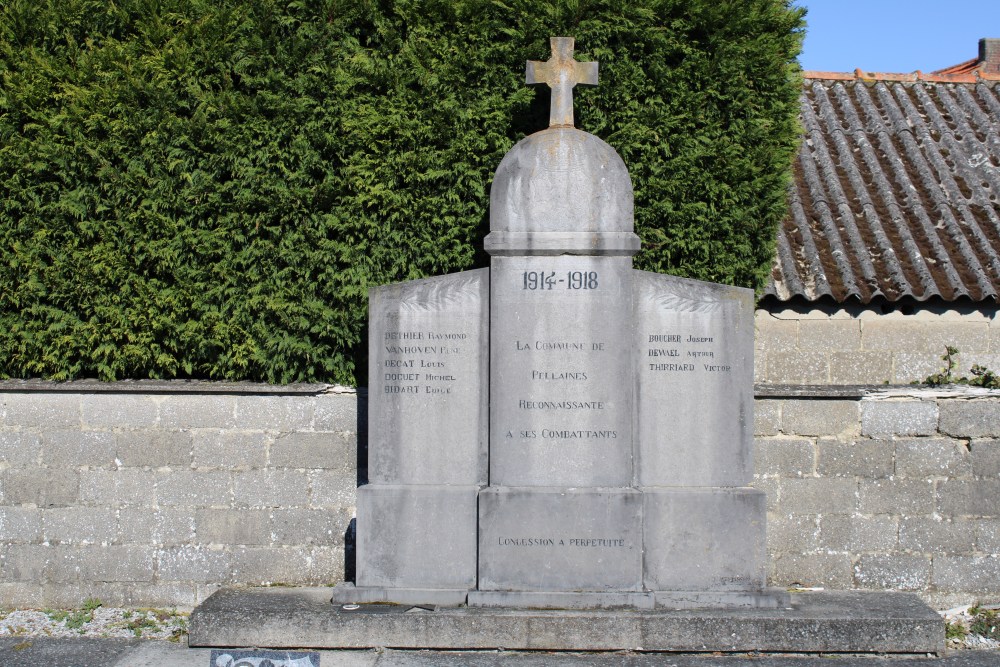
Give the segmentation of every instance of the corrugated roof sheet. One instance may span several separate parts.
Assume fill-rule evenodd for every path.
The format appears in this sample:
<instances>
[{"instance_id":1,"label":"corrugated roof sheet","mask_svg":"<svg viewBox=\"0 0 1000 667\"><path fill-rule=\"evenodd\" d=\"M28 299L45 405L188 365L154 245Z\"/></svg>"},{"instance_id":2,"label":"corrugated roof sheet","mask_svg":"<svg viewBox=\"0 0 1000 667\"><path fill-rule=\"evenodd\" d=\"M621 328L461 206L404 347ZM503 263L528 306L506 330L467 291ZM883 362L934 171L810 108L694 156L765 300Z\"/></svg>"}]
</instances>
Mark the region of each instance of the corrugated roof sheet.
<instances>
[{"instance_id":1,"label":"corrugated roof sheet","mask_svg":"<svg viewBox=\"0 0 1000 667\"><path fill-rule=\"evenodd\" d=\"M997 301L1000 290L1000 85L975 74L944 73L870 77L859 72L854 76L807 73L801 103L804 140L796 161L789 215L779 229L776 259L767 293L781 301L793 299L848 301L926 299ZM975 83L953 83L956 76L971 76Z\"/></svg>"}]
</instances>

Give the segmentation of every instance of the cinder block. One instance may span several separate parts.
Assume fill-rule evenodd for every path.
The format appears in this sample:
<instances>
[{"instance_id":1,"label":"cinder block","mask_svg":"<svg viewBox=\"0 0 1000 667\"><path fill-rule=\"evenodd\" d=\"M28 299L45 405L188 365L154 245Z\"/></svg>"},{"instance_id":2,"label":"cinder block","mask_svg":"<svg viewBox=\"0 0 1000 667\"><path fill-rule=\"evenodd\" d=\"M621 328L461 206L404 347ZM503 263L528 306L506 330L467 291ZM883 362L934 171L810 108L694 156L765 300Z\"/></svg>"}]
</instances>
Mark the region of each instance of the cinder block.
<instances>
[{"instance_id":1,"label":"cinder block","mask_svg":"<svg viewBox=\"0 0 1000 667\"><path fill-rule=\"evenodd\" d=\"M970 521L975 527L975 544L977 549L985 554L994 555L1000 555L1000 519L979 519Z\"/></svg>"},{"instance_id":2,"label":"cinder block","mask_svg":"<svg viewBox=\"0 0 1000 667\"><path fill-rule=\"evenodd\" d=\"M9 427L25 428L40 427L53 429L64 428L79 428L81 423L80 404L79 395L69 394L51 394L31 392L32 393L0 393L0 401L5 412L5 424Z\"/></svg>"},{"instance_id":3,"label":"cinder block","mask_svg":"<svg viewBox=\"0 0 1000 667\"><path fill-rule=\"evenodd\" d=\"M1000 477L1000 440L973 440L969 445L969 452L972 463L972 474L977 477Z\"/></svg>"},{"instance_id":4,"label":"cinder block","mask_svg":"<svg viewBox=\"0 0 1000 667\"><path fill-rule=\"evenodd\" d=\"M158 408L155 399L147 395L98 394L85 394L80 397L83 425L88 428L137 428L154 426L158 418Z\"/></svg>"},{"instance_id":5,"label":"cinder block","mask_svg":"<svg viewBox=\"0 0 1000 667\"><path fill-rule=\"evenodd\" d=\"M808 319L799 321L799 348L804 349L825 350L838 352L861 351L861 325L859 320L853 319Z\"/></svg>"},{"instance_id":6,"label":"cinder block","mask_svg":"<svg viewBox=\"0 0 1000 667\"><path fill-rule=\"evenodd\" d=\"M976 541L976 521L960 519L952 520L938 517L911 517L900 520L899 543L901 549L905 551L934 555L941 554L967 554L972 552Z\"/></svg>"},{"instance_id":7,"label":"cinder block","mask_svg":"<svg viewBox=\"0 0 1000 667\"><path fill-rule=\"evenodd\" d=\"M829 384L829 361L827 353L811 350L800 350L788 352L768 351L767 382L777 384Z\"/></svg>"},{"instance_id":8,"label":"cinder block","mask_svg":"<svg viewBox=\"0 0 1000 667\"><path fill-rule=\"evenodd\" d=\"M80 547L76 556L79 579L83 582L153 582L155 574L155 549L150 546L119 545L103 546L94 546Z\"/></svg>"},{"instance_id":9,"label":"cinder block","mask_svg":"<svg viewBox=\"0 0 1000 667\"><path fill-rule=\"evenodd\" d=\"M154 468L167 466L188 467L192 464L192 436L189 431L134 430L116 434L118 458L125 467L150 467Z\"/></svg>"},{"instance_id":10,"label":"cinder block","mask_svg":"<svg viewBox=\"0 0 1000 667\"><path fill-rule=\"evenodd\" d=\"M100 467L113 467L116 458L115 435L110 432L69 430L45 431L42 436L42 460L44 465L59 468L68 468L81 466Z\"/></svg>"},{"instance_id":11,"label":"cinder block","mask_svg":"<svg viewBox=\"0 0 1000 667\"><path fill-rule=\"evenodd\" d=\"M314 416L313 429L317 431L338 432L358 432L364 430L364 425L359 424L359 398L357 394L322 394L314 397Z\"/></svg>"},{"instance_id":12,"label":"cinder block","mask_svg":"<svg viewBox=\"0 0 1000 667\"><path fill-rule=\"evenodd\" d=\"M842 352L834 351L829 354L830 376L830 383L837 385L866 384L882 384L891 382L893 375L893 360L891 352L885 351L860 351Z\"/></svg>"},{"instance_id":13,"label":"cinder block","mask_svg":"<svg viewBox=\"0 0 1000 667\"><path fill-rule=\"evenodd\" d=\"M765 492L767 501L766 503L767 511L772 512L778 511L780 490L779 489L779 482L778 478L755 478L748 486Z\"/></svg>"},{"instance_id":14,"label":"cinder block","mask_svg":"<svg viewBox=\"0 0 1000 667\"><path fill-rule=\"evenodd\" d=\"M987 352L989 347L989 324L985 321L976 322L964 321L927 322L927 337L925 341L926 351L936 352L940 350L943 355L945 346L952 346L965 353L980 352Z\"/></svg>"},{"instance_id":15,"label":"cinder block","mask_svg":"<svg viewBox=\"0 0 1000 667\"><path fill-rule=\"evenodd\" d=\"M980 399L966 400L943 400L939 402L940 412L939 430L943 433L958 437L995 437L1000 436L1000 401L993 399Z\"/></svg>"},{"instance_id":16,"label":"cinder block","mask_svg":"<svg viewBox=\"0 0 1000 667\"><path fill-rule=\"evenodd\" d=\"M798 554L811 552L817 549L819 545L819 528L817 524L818 516L814 515L804 515L782 514L771 512L767 516L767 524L766 528L768 553L789 553Z\"/></svg>"},{"instance_id":17,"label":"cinder block","mask_svg":"<svg viewBox=\"0 0 1000 667\"><path fill-rule=\"evenodd\" d=\"M35 543L40 541L42 537L42 529L41 510L33 508L13 507L0 507L0 544L14 544Z\"/></svg>"},{"instance_id":18,"label":"cinder block","mask_svg":"<svg viewBox=\"0 0 1000 667\"><path fill-rule=\"evenodd\" d=\"M210 544L227 545L268 545L271 539L270 520L268 512L261 510L201 509L196 511L196 535L198 543L206 545Z\"/></svg>"},{"instance_id":19,"label":"cinder block","mask_svg":"<svg viewBox=\"0 0 1000 667\"><path fill-rule=\"evenodd\" d=\"M50 606L45 600L43 587L36 582L10 582L0 581L0 599L4 600L5 606L14 609L38 609L43 607Z\"/></svg>"},{"instance_id":20,"label":"cinder block","mask_svg":"<svg viewBox=\"0 0 1000 667\"><path fill-rule=\"evenodd\" d=\"M936 351L928 348L927 338L928 334L927 323L900 318L872 318L861 321L862 348L866 350L881 350L896 351L905 350ZM943 343L940 350L944 349Z\"/></svg>"},{"instance_id":21,"label":"cinder block","mask_svg":"<svg viewBox=\"0 0 1000 667\"><path fill-rule=\"evenodd\" d=\"M320 470L307 473L311 484L310 503L312 507L354 507L356 501L357 479L356 472L352 470Z\"/></svg>"},{"instance_id":22,"label":"cinder block","mask_svg":"<svg viewBox=\"0 0 1000 667\"><path fill-rule=\"evenodd\" d=\"M7 431L0 433L0 464L6 463L13 467L34 466L40 463L41 439L38 434L26 432Z\"/></svg>"},{"instance_id":23,"label":"cinder block","mask_svg":"<svg viewBox=\"0 0 1000 667\"><path fill-rule=\"evenodd\" d=\"M754 445L754 468L757 476L799 477L812 475L814 466L814 451L812 441L805 439L773 438L755 438Z\"/></svg>"},{"instance_id":24,"label":"cinder block","mask_svg":"<svg viewBox=\"0 0 1000 667\"><path fill-rule=\"evenodd\" d=\"M944 362L941 358L941 353L921 352L897 352L893 354L894 366L892 382L896 384L909 384L913 382L921 383L931 375L941 372L944 367Z\"/></svg>"},{"instance_id":25,"label":"cinder block","mask_svg":"<svg viewBox=\"0 0 1000 667\"><path fill-rule=\"evenodd\" d=\"M309 480L305 472L293 470L250 470L232 472L234 504L239 507L306 507L309 501Z\"/></svg>"},{"instance_id":26,"label":"cinder block","mask_svg":"<svg viewBox=\"0 0 1000 667\"><path fill-rule=\"evenodd\" d=\"M1000 480L946 480L938 484L938 509L945 516L959 516L1000 517Z\"/></svg>"},{"instance_id":27,"label":"cinder block","mask_svg":"<svg viewBox=\"0 0 1000 667\"><path fill-rule=\"evenodd\" d=\"M143 508L122 508L118 514L120 540L127 544L152 545L166 547L190 544L195 541L195 518L190 510L157 509Z\"/></svg>"},{"instance_id":28,"label":"cinder block","mask_svg":"<svg viewBox=\"0 0 1000 667\"><path fill-rule=\"evenodd\" d=\"M273 543L279 545L332 545L343 546L345 535L352 517L352 512L345 508L328 510L306 509L276 509L271 512L271 538Z\"/></svg>"},{"instance_id":29,"label":"cinder block","mask_svg":"<svg viewBox=\"0 0 1000 667\"><path fill-rule=\"evenodd\" d=\"M994 595L1000 592L1000 558L992 557L952 556L938 556L934 558L933 577L933 584L940 590L967 592L977 599L984 595Z\"/></svg>"},{"instance_id":30,"label":"cinder block","mask_svg":"<svg viewBox=\"0 0 1000 667\"><path fill-rule=\"evenodd\" d=\"M859 427L859 402L851 400L787 400L784 404L782 415L782 432L789 435L818 436L828 436L857 434Z\"/></svg>"},{"instance_id":31,"label":"cinder block","mask_svg":"<svg viewBox=\"0 0 1000 667\"><path fill-rule=\"evenodd\" d=\"M308 469L344 469L356 466L357 446L354 433L312 432L288 433L277 438L270 446L270 465L274 467Z\"/></svg>"},{"instance_id":32,"label":"cinder block","mask_svg":"<svg viewBox=\"0 0 1000 667\"><path fill-rule=\"evenodd\" d=\"M893 464L894 442L885 440L873 440L861 439L846 441L830 438L819 438L817 445L817 473L824 477L856 477L864 479L877 479L891 476L894 469Z\"/></svg>"},{"instance_id":33,"label":"cinder block","mask_svg":"<svg viewBox=\"0 0 1000 667\"><path fill-rule=\"evenodd\" d=\"M197 507L228 506L232 503L231 482L231 473L218 471L182 471L156 472L156 497L161 506L188 506Z\"/></svg>"},{"instance_id":34,"label":"cinder block","mask_svg":"<svg viewBox=\"0 0 1000 667\"><path fill-rule=\"evenodd\" d=\"M236 423L241 430L290 431L301 431L312 427L313 420L314 402L310 396L280 396L242 395L236 399Z\"/></svg>"},{"instance_id":35,"label":"cinder block","mask_svg":"<svg viewBox=\"0 0 1000 667\"><path fill-rule=\"evenodd\" d=\"M876 480L861 480L860 485L859 511L864 514L886 514L908 516L928 514L934 511L934 491L933 482L926 480L910 480L878 479Z\"/></svg>"},{"instance_id":36,"label":"cinder block","mask_svg":"<svg viewBox=\"0 0 1000 667\"><path fill-rule=\"evenodd\" d=\"M942 438L923 438L914 440L900 440L895 443L896 453L896 473L901 477L924 479L930 477L968 477L971 473L971 457L963 442Z\"/></svg>"},{"instance_id":37,"label":"cinder block","mask_svg":"<svg viewBox=\"0 0 1000 667\"><path fill-rule=\"evenodd\" d=\"M160 427L164 429L209 428L235 428L236 397L215 395L168 395L163 398L160 404Z\"/></svg>"},{"instance_id":38,"label":"cinder block","mask_svg":"<svg viewBox=\"0 0 1000 667\"><path fill-rule=\"evenodd\" d=\"M209 548L205 546L184 546L168 548L157 551L156 555L158 578L158 582L189 582L223 584L231 582L231 553L226 550Z\"/></svg>"},{"instance_id":39,"label":"cinder block","mask_svg":"<svg viewBox=\"0 0 1000 667\"><path fill-rule=\"evenodd\" d=\"M929 584L931 573L931 564L929 556L899 554L862 554L855 566L855 582L860 588L917 591L924 590Z\"/></svg>"},{"instance_id":40,"label":"cinder block","mask_svg":"<svg viewBox=\"0 0 1000 667\"><path fill-rule=\"evenodd\" d=\"M774 558L774 574L770 584L778 586L787 586L822 587L836 589L850 589L853 585L852 561L848 554L820 553L805 554L784 554Z\"/></svg>"},{"instance_id":41,"label":"cinder block","mask_svg":"<svg viewBox=\"0 0 1000 667\"><path fill-rule=\"evenodd\" d=\"M36 586L47 579L49 567L49 559L53 551L52 547L38 544L12 544L4 547L0 561L0 580L7 582L30 582Z\"/></svg>"},{"instance_id":42,"label":"cinder block","mask_svg":"<svg viewBox=\"0 0 1000 667\"><path fill-rule=\"evenodd\" d=\"M853 479L825 478L806 478L802 479L783 479L779 482L781 491L780 506L782 512L790 514L806 514L849 513L854 511L856 504L857 484Z\"/></svg>"},{"instance_id":43,"label":"cinder block","mask_svg":"<svg viewBox=\"0 0 1000 667\"><path fill-rule=\"evenodd\" d=\"M312 571L315 567L311 547L285 547L277 546L268 548L253 548L241 547L233 549L232 558L233 571L232 576L233 581L242 585L301 584L312 579Z\"/></svg>"},{"instance_id":44,"label":"cinder block","mask_svg":"<svg viewBox=\"0 0 1000 667\"><path fill-rule=\"evenodd\" d=\"M873 437L928 435L934 434L937 430L938 416L937 404L932 401L908 401L862 400L860 404L861 410L861 425L862 435Z\"/></svg>"},{"instance_id":45,"label":"cinder block","mask_svg":"<svg viewBox=\"0 0 1000 667\"><path fill-rule=\"evenodd\" d=\"M114 511L108 508L80 507L46 509L42 511L43 532L45 540L50 543L89 544L110 544L116 536L116 520Z\"/></svg>"},{"instance_id":46,"label":"cinder block","mask_svg":"<svg viewBox=\"0 0 1000 667\"><path fill-rule=\"evenodd\" d=\"M23 469L12 468L0 472L0 487L3 491L2 497L4 504L15 505L30 503L42 507L64 506L76 504L79 499L79 484L77 471L73 470L32 467Z\"/></svg>"},{"instance_id":47,"label":"cinder block","mask_svg":"<svg viewBox=\"0 0 1000 667\"><path fill-rule=\"evenodd\" d=\"M799 348L798 339L799 321L795 319L779 319L763 310L758 310L755 314L755 347L764 351L772 351L785 353L795 351Z\"/></svg>"},{"instance_id":48,"label":"cinder block","mask_svg":"<svg viewBox=\"0 0 1000 667\"><path fill-rule=\"evenodd\" d=\"M820 517L819 528L819 545L823 550L854 553L865 552L884 552L897 550L898 542L898 518L888 515L834 514L827 514Z\"/></svg>"},{"instance_id":49,"label":"cinder block","mask_svg":"<svg viewBox=\"0 0 1000 667\"><path fill-rule=\"evenodd\" d=\"M216 468L232 470L260 469L266 467L267 449L272 437L259 432L207 430L199 430L193 434L193 459L195 468Z\"/></svg>"},{"instance_id":50,"label":"cinder block","mask_svg":"<svg viewBox=\"0 0 1000 667\"><path fill-rule=\"evenodd\" d=\"M754 436L767 436L776 435L780 429L780 423L782 400L758 399L754 403Z\"/></svg>"},{"instance_id":51,"label":"cinder block","mask_svg":"<svg viewBox=\"0 0 1000 667\"><path fill-rule=\"evenodd\" d=\"M754 383L767 383L767 353L760 350L755 350L753 362L754 360L753 379Z\"/></svg>"},{"instance_id":52,"label":"cinder block","mask_svg":"<svg viewBox=\"0 0 1000 667\"><path fill-rule=\"evenodd\" d=\"M80 498L83 503L112 507L133 506L152 506L155 501L155 474L151 471L132 468L124 468L115 470L93 470L81 472L80 481Z\"/></svg>"},{"instance_id":53,"label":"cinder block","mask_svg":"<svg viewBox=\"0 0 1000 667\"><path fill-rule=\"evenodd\" d=\"M312 551L313 565L308 574L308 578L304 580L300 579L304 585L323 585L332 586L345 580L345 558L343 546L313 546Z\"/></svg>"}]
</instances>

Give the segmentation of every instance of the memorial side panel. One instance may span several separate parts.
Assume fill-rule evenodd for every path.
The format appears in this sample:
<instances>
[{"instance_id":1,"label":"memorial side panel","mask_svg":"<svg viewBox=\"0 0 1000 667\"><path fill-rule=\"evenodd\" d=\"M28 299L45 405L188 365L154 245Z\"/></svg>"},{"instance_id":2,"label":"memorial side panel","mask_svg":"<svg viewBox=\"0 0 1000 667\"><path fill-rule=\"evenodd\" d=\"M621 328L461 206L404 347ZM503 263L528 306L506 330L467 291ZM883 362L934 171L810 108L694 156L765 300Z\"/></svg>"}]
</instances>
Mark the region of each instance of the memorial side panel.
<instances>
[{"instance_id":1,"label":"memorial side panel","mask_svg":"<svg viewBox=\"0 0 1000 667\"><path fill-rule=\"evenodd\" d=\"M489 269L484 269L373 288L370 299L369 370L369 479L375 484L432 484L483 485L487 484L488 352Z\"/></svg>"},{"instance_id":2,"label":"memorial side panel","mask_svg":"<svg viewBox=\"0 0 1000 667\"><path fill-rule=\"evenodd\" d=\"M634 355L636 415L636 459L637 481L640 486L744 486L752 477L751 445L753 416L752 376L753 372L753 293L749 290L637 271L634 275L635 301Z\"/></svg>"},{"instance_id":3,"label":"memorial side panel","mask_svg":"<svg viewBox=\"0 0 1000 667\"><path fill-rule=\"evenodd\" d=\"M631 355L630 313L631 273L629 258L558 256L554 257L493 257L491 280L491 484L523 486L628 486L631 481L631 388L627 370Z\"/></svg>"}]
</instances>

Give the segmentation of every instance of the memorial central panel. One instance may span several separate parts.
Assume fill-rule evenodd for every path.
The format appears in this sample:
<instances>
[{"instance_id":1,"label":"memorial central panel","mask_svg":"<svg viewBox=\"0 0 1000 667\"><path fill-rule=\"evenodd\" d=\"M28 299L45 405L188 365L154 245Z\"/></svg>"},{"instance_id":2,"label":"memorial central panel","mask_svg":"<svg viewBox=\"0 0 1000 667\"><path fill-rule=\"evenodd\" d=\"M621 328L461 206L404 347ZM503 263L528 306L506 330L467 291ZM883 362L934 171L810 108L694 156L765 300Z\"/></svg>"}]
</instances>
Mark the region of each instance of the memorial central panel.
<instances>
[{"instance_id":1,"label":"memorial central panel","mask_svg":"<svg viewBox=\"0 0 1000 667\"><path fill-rule=\"evenodd\" d=\"M631 357L631 337L627 330L631 308L631 263L629 258L572 256L549 257L494 257L491 272L491 485L534 486L628 486L631 480L631 390L627 372Z\"/></svg>"}]
</instances>

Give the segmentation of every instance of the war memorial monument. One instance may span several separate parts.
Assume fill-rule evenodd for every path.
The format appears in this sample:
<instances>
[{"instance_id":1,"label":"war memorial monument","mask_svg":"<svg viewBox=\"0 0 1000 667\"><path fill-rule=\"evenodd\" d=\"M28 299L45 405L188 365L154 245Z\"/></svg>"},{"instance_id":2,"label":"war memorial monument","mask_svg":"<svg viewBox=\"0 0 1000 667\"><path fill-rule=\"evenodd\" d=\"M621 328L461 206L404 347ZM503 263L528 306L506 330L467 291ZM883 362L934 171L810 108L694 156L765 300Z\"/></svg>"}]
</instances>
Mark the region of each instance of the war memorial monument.
<instances>
[{"instance_id":1,"label":"war memorial monument","mask_svg":"<svg viewBox=\"0 0 1000 667\"><path fill-rule=\"evenodd\" d=\"M840 592L800 599L766 585L766 494L752 487L754 293L745 289L634 270L631 259L641 248L633 226L633 190L625 163L606 142L573 126L573 88L598 83L598 64L575 61L572 38L553 38L551 60L527 63L526 82L551 87L550 125L513 146L499 165L491 187L488 268L373 288L370 295L369 482L357 491L356 582L325 589L299 593L219 591L192 617L192 645L466 648L928 652L944 643L940 619L912 594Z\"/></svg>"}]
</instances>

